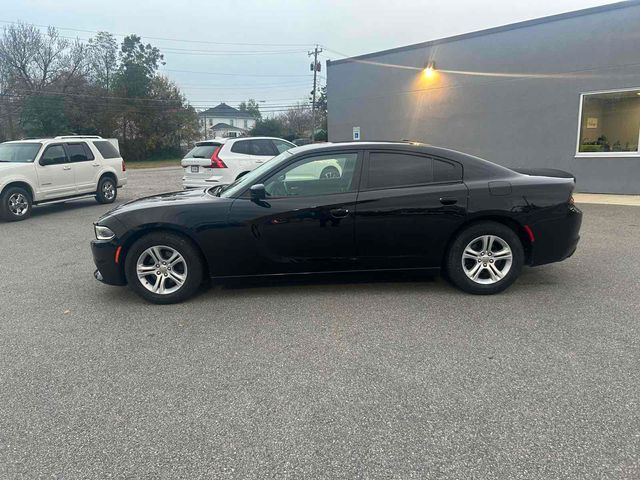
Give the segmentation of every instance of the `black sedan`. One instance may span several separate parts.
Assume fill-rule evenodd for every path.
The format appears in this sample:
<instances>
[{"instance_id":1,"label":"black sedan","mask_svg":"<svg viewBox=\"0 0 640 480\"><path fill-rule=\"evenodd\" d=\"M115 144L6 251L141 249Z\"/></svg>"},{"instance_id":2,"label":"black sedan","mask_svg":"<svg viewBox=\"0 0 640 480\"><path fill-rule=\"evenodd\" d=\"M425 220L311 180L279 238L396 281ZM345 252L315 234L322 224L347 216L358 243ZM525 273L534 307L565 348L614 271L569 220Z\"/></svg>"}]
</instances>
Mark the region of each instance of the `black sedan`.
<instances>
[{"instance_id":1,"label":"black sedan","mask_svg":"<svg viewBox=\"0 0 640 480\"><path fill-rule=\"evenodd\" d=\"M316 273L393 270L442 270L454 285L472 294L493 294L504 290L516 280L524 265L534 266L563 260L573 254L578 244L582 213L573 203L574 177L558 170L515 171L460 152L420 144L361 142L301 146L285 152L228 186L159 195L123 204L100 218L95 225L96 239L92 244L97 279L111 285L128 285L145 299L157 303L180 302L193 295L206 277L223 278Z\"/></svg>"}]
</instances>

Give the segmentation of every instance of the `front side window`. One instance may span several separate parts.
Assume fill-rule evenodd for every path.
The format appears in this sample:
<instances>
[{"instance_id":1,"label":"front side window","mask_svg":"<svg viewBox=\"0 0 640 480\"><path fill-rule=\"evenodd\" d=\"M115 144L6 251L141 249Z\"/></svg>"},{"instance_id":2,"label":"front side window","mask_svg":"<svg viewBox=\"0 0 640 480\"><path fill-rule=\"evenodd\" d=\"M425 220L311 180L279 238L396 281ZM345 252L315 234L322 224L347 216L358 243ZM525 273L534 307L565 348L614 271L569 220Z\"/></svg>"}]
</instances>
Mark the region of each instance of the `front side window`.
<instances>
[{"instance_id":1,"label":"front side window","mask_svg":"<svg viewBox=\"0 0 640 480\"><path fill-rule=\"evenodd\" d=\"M622 155L631 153L636 154L640 153L639 147L640 129L640 90L635 90L588 94L582 95L581 113L577 154L608 155Z\"/></svg>"},{"instance_id":2,"label":"front side window","mask_svg":"<svg viewBox=\"0 0 640 480\"><path fill-rule=\"evenodd\" d=\"M374 189L390 188L414 185L421 185L433 182L433 159L429 157L396 152L371 152L369 156L367 183L367 188Z\"/></svg>"},{"instance_id":3,"label":"front side window","mask_svg":"<svg viewBox=\"0 0 640 480\"><path fill-rule=\"evenodd\" d=\"M41 163L51 165L66 163L67 159L65 151L62 145L54 145L47 148L44 152L41 158Z\"/></svg>"},{"instance_id":4,"label":"front side window","mask_svg":"<svg viewBox=\"0 0 640 480\"><path fill-rule=\"evenodd\" d=\"M295 147L295 145L289 143L284 141L278 140L273 140L273 143L278 152L281 153L285 151Z\"/></svg>"},{"instance_id":5,"label":"front side window","mask_svg":"<svg viewBox=\"0 0 640 480\"><path fill-rule=\"evenodd\" d=\"M324 195L349 192L355 188L354 179L358 153L342 153L308 157L293 164L273 175L264 182L268 197L283 197Z\"/></svg>"},{"instance_id":6,"label":"front side window","mask_svg":"<svg viewBox=\"0 0 640 480\"><path fill-rule=\"evenodd\" d=\"M0 162L11 163L9 162L22 163L28 163L33 162L42 145L41 143L2 143L0 146Z\"/></svg>"}]
</instances>

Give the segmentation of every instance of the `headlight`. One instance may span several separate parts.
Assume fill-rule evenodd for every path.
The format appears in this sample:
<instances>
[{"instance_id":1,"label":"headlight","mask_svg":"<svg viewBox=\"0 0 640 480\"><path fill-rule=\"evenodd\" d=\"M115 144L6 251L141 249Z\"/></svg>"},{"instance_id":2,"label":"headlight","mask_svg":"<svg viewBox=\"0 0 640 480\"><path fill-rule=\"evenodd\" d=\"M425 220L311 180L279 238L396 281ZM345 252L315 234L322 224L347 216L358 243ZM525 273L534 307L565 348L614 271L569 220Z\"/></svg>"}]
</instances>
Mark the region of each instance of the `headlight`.
<instances>
[{"instance_id":1,"label":"headlight","mask_svg":"<svg viewBox=\"0 0 640 480\"><path fill-rule=\"evenodd\" d=\"M94 227L96 239L101 240L110 240L114 238L115 234L112 230L107 227L99 225L94 225Z\"/></svg>"}]
</instances>

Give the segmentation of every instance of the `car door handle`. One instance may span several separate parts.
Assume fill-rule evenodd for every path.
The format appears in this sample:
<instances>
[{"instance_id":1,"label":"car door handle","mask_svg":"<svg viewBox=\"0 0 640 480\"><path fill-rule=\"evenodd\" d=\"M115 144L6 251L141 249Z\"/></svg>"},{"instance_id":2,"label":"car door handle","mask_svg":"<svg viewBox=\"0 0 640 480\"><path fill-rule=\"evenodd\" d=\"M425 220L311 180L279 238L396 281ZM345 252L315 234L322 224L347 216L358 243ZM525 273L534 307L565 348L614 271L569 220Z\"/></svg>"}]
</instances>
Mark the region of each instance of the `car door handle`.
<instances>
[{"instance_id":1,"label":"car door handle","mask_svg":"<svg viewBox=\"0 0 640 480\"><path fill-rule=\"evenodd\" d=\"M348 209L340 208L336 208L329 211L332 217L337 218L343 218L349 215L349 213L350 213Z\"/></svg>"},{"instance_id":2,"label":"car door handle","mask_svg":"<svg viewBox=\"0 0 640 480\"><path fill-rule=\"evenodd\" d=\"M65 166L64 165L63 170L71 170L71 166Z\"/></svg>"},{"instance_id":3,"label":"car door handle","mask_svg":"<svg viewBox=\"0 0 640 480\"><path fill-rule=\"evenodd\" d=\"M98 163L93 163L93 165L92 163L93 167L100 167L100 164Z\"/></svg>"},{"instance_id":4,"label":"car door handle","mask_svg":"<svg viewBox=\"0 0 640 480\"><path fill-rule=\"evenodd\" d=\"M452 197L441 197L440 199L440 203L443 205L453 205L457 203L457 199Z\"/></svg>"}]
</instances>

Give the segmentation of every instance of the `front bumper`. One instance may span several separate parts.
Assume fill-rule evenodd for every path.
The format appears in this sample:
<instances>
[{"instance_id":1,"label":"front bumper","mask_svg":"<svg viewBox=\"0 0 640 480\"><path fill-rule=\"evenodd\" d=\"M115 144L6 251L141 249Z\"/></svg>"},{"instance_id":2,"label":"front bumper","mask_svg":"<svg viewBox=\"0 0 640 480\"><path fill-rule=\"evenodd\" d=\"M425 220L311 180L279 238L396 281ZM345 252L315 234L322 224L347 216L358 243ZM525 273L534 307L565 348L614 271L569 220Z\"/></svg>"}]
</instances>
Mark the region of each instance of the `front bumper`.
<instances>
[{"instance_id":1,"label":"front bumper","mask_svg":"<svg viewBox=\"0 0 640 480\"><path fill-rule=\"evenodd\" d=\"M548 219L542 220L530 226L535 236L532 252L531 265L536 266L561 261L573 255L580 239L580 231L583 215L581 210L574 206L570 206L566 211L561 214Z\"/></svg>"},{"instance_id":2,"label":"front bumper","mask_svg":"<svg viewBox=\"0 0 640 480\"><path fill-rule=\"evenodd\" d=\"M119 254L119 262L116 264L116 254L119 246L111 241L106 241L92 240L91 245L92 255L97 269L94 273L94 277L98 280L106 284L120 286L127 284L124 272L123 255Z\"/></svg>"}]
</instances>

